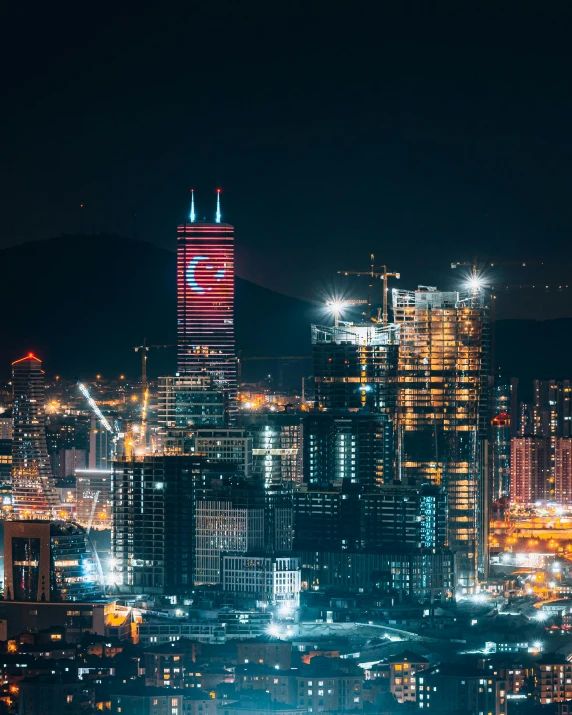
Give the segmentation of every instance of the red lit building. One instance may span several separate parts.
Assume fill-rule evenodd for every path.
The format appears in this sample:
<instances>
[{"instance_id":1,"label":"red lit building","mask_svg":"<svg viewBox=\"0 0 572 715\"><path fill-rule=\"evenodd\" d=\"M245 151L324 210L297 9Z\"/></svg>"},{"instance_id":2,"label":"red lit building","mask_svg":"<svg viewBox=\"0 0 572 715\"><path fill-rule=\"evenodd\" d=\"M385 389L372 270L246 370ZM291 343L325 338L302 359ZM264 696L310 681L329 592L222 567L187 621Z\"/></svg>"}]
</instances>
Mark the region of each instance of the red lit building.
<instances>
[{"instance_id":1,"label":"red lit building","mask_svg":"<svg viewBox=\"0 0 572 715\"><path fill-rule=\"evenodd\" d=\"M190 221L179 226L177 232L177 307L178 329L178 372L182 375L202 376L211 375L228 397L231 414L236 396L237 378L234 326L234 297L235 289L234 266L234 226L220 222L220 210L217 206L217 221L213 223L194 221L194 204Z\"/></svg>"}]
</instances>

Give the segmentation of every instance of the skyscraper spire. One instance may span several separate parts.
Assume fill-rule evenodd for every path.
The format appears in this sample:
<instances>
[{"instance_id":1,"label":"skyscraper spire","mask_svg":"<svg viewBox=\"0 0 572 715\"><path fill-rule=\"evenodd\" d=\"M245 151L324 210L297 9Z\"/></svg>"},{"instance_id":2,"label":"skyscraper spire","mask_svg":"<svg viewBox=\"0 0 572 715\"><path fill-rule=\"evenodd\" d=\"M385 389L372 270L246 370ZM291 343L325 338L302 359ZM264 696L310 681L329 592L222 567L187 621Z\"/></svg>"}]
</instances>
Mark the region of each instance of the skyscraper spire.
<instances>
[{"instance_id":1,"label":"skyscraper spire","mask_svg":"<svg viewBox=\"0 0 572 715\"><path fill-rule=\"evenodd\" d=\"M195 216L194 195L194 189L191 189L191 202L190 215L190 219L191 223L196 221L195 220L196 216Z\"/></svg>"},{"instance_id":2,"label":"skyscraper spire","mask_svg":"<svg viewBox=\"0 0 572 715\"><path fill-rule=\"evenodd\" d=\"M221 215L220 200L220 196L221 190L217 188L217 206L215 218L215 222L217 223L221 223Z\"/></svg>"}]
</instances>

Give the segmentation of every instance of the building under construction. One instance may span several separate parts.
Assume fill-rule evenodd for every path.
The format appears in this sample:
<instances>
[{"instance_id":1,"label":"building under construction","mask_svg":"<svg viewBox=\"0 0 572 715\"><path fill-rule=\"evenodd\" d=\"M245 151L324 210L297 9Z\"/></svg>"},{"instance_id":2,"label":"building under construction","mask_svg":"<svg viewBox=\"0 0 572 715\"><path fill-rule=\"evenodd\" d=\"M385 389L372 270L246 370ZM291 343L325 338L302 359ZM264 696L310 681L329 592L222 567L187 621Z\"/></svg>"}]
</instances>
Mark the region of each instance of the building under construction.
<instances>
[{"instance_id":1,"label":"building under construction","mask_svg":"<svg viewBox=\"0 0 572 715\"><path fill-rule=\"evenodd\" d=\"M467 592L476 588L478 570L484 570L487 529L487 456L490 334L489 311L482 291L442 292L430 287L421 287L415 291L393 290L394 321L400 326L399 354L397 370L397 396L396 417L397 439L397 475L402 481L411 478L445 486L448 497L448 544L457 554L457 575L459 590Z\"/></svg>"},{"instance_id":2,"label":"building under construction","mask_svg":"<svg viewBox=\"0 0 572 715\"><path fill-rule=\"evenodd\" d=\"M485 575L487 534L489 401L490 383L490 336L489 309L483 292L477 288L463 293L422 286L415 291L393 290L393 323L367 323L356 325L339 321L332 327L312 326L316 408L325 412L367 413L387 421L383 442L385 447L383 468L376 470L376 478L361 486L371 488L395 479L404 484L442 484L447 494L448 523L447 544L456 554L458 587L461 593L476 590L479 573ZM313 462L324 468L320 481L335 484L338 469L319 445L304 457L305 482L312 483L308 470ZM358 444L340 443L335 449L336 459L358 472ZM312 431L305 429L305 442ZM357 477L349 482L364 481Z\"/></svg>"},{"instance_id":3,"label":"building under construction","mask_svg":"<svg viewBox=\"0 0 572 715\"><path fill-rule=\"evenodd\" d=\"M345 322L337 326L312 325L312 348L316 397L316 407L323 410L368 408L372 411L391 414L395 406L398 342L398 328L394 325L383 326L378 324L353 325Z\"/></svg>"}]
</instances>

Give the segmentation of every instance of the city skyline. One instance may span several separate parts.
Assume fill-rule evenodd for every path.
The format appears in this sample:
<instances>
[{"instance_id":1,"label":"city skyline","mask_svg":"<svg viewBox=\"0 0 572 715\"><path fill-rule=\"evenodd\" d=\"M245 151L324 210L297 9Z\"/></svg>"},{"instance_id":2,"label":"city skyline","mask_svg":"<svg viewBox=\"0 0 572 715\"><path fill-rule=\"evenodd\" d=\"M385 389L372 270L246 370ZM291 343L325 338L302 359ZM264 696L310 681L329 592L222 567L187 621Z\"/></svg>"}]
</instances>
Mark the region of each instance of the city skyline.
<instances>
[{"instance_id":1,"label":"city skyline","mask_svg":"<svg viewBox=\"0 0 572 715\"><path fill-rule=\"evenodd\" d=\"M572 5L426 5L323 3L243 4L221 1L162 7L25 7L6 10L4 146L0 180L0 715L406 715L572 715L572 263L569 129L572 107L569 72Z\"/></svg>"}]
</instances>

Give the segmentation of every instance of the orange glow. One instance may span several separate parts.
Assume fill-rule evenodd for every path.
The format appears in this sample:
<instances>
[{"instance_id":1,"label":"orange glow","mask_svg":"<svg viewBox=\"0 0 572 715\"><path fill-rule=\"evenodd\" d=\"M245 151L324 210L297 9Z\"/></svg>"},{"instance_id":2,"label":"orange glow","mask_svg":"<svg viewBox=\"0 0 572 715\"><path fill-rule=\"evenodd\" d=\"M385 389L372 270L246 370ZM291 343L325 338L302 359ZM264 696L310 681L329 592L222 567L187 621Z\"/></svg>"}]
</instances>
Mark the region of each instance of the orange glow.
<instances>
[{"instance_id":1,"label":"orange glow","mask_svg":"<svg viewBox=\"0 0 572 715\"><path fill-rule=\"evenodd\" d=\"M33 354L31 352L26 356L13 362L12 365L14 365L18 363L26 360L33 359L39 362L41 362L42 361Z\"/></svg>"}]
</instances>

